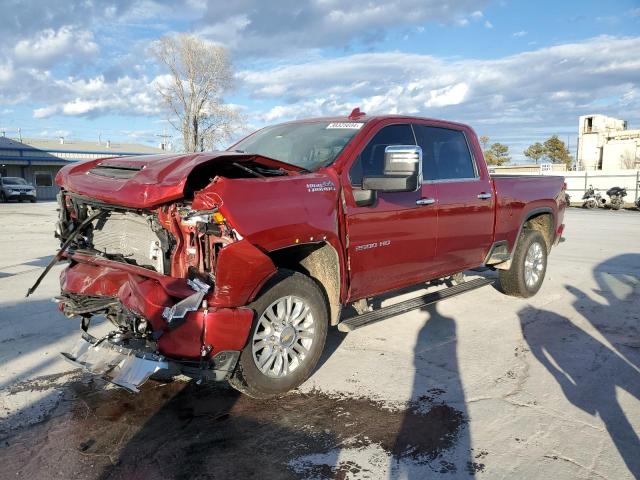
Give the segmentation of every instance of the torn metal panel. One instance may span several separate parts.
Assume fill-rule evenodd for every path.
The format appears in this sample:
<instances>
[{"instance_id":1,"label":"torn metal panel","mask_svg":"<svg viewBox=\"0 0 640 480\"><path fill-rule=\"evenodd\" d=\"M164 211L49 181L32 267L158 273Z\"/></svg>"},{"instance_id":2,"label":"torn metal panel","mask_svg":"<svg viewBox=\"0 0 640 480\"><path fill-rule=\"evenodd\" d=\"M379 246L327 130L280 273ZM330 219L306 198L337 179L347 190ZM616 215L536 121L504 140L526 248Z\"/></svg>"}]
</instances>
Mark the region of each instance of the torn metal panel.
<instances>
[{"instance_id":1,"label":"torn metal panel","mask_svg":"<svg viewBox=\"0 0 640 480\"><path fill-rule=\"evenodd\" d=\"M84 332L81 338L69 353L62 352L63 357L74 365L82 368L94 374L103 376L107 380L132 392L139 392L138 387L144 383L151 375L162 370L169 370L170 364L161 356L151 353L146 353L135 351L126 347L111 343L109 338L97 339Z\"/></svg>"},{"instance_id":2,"label":"torn metal panel","mask_svg":"<svg viewBox=\"0 0 640 480\"><path fill-rule=\"evenodd\" d=\"M198 310L203 301L205 295L209 292L210 286L207 284L197 279L187 280L188 285L195 291L195 293L177 303L171 307L165 307L162 315L167 321L170 328L174 328L183 323L184 320L187 313Z\"/></svg>"}]
</instances>

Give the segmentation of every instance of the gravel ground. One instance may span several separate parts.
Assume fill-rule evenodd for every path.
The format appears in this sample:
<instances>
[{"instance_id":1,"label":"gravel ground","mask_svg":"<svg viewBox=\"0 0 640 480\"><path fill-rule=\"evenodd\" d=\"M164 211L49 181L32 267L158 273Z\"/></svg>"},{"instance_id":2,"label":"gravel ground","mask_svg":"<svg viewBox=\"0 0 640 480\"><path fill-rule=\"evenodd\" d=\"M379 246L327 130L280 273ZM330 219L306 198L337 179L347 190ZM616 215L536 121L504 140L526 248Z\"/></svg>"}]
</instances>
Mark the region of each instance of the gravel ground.
<instances>
[{"instance_id":1,"label":"gravel ground","mask_svg":"<svg viewBox=\"0 0 640 480\"><path fill-rule=\"evenodd\" d=\"M167 384L147 382L139 394L130 394L71 368L57 353L73 344L79 333L77 321L64 318L50 299L58 293L58 265L29 300L23 295L55 251L57 243L51 234L56 213L54 203L0 205L0 477L7 478L372 478L596 478L625 479L640 476L640 211L568 211L565 219L567 240L553 250L544 286L536 297L526 300L507 298L490 286L345 334L332 330L322 362L313 376L297 391L278 401L260 402L241 396L223 384L199 386L179 381ZM109 325L97 324L94 334L107 331Z\"/></svg>"}]
</instances>

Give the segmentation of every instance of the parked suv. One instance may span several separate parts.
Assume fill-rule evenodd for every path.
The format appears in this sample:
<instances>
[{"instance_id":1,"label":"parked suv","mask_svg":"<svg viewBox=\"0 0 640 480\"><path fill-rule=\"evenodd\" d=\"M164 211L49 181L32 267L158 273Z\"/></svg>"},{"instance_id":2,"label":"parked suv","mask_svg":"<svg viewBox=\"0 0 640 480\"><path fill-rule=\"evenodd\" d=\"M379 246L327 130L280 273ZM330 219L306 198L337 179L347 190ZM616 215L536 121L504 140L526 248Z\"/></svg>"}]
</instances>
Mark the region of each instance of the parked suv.
<instances>
[{"instance_id":1,"label":"parked suv","mask_svg":"<svg viewBox=\"0 0 640 480\"><path fill-rule=\"evenodd\" d=\"M25 179L18 177L0 177L0 201L5 202L12 200L22 201L23 200L28 200L35 204L36 201L36 190L34 186L28 183Z\"/></svg>"}]
</instances>

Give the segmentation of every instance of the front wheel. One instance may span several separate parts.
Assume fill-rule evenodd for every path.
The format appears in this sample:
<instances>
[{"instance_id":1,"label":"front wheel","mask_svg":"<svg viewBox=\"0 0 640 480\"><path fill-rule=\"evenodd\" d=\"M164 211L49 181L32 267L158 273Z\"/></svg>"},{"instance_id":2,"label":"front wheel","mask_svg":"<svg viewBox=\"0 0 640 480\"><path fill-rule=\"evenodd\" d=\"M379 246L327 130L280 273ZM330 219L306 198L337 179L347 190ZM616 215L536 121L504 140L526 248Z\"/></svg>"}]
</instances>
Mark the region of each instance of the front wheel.
<instances>
[{"instance_id":1,"label":"front wheel","mask_svg":"<svg viewBox=\"0 0 640 480\"><path fill-rule=\"evenodd\" d=\"M528 298L536 294L541 286L546 272L547 262L547 253L546 244L543 236L539 231L533 230L523 230L517 243L512 259L512 263L509 270L499 270L499 283L502 291L506 294L511 296Z\"/></svg>"},{"instance_id":2,"label":"front wheel","mask_svg":"<svg viewBox=\"0 0 640 480\"><path fill-rule=\"evenodd\" d=\"M254 398L270 398L279 396L297 387L310 376L319 359L324 347L328 325L328 310L324 295L314 280L300 273L281 269L268 284L260 295L250 306L255 312L254 323L246 346L242 351L236 368L229 382L236 389Z\"/></svg>"},{"instance_id":3,"label":"front wheel","mask_svg":"<svg viewBox=\"0 0 640 480\"><path fill-rule=\"evenodd\" d=\"M583 208L590 209L596 208L598 205L597 201L594 199L587 199L583 204Z\"/></svg>"}]
</instances>

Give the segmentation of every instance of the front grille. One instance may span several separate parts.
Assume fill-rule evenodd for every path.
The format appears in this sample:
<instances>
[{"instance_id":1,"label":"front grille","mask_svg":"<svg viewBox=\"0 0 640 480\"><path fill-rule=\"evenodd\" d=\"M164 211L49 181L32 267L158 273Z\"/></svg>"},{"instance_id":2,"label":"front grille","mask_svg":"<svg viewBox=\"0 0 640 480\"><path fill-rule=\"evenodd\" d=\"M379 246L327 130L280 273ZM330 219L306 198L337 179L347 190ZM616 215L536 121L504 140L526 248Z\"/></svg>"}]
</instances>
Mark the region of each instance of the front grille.
<instances>
[{"instance_id":1,"label":"front grille","mask_svg":"<svg viewBox=\"0 0 640 480\"><path fill-rule=\"evenodd\" d=\"M93 248L110 256L122 257L127 261L140 266L151 267L160 273L164 273L164 258L160 239L151 226L151 217L129 212L124 213L112 212L106 217L95 222L93 227L91 241Z\"/></svg>"}]
</instances>

